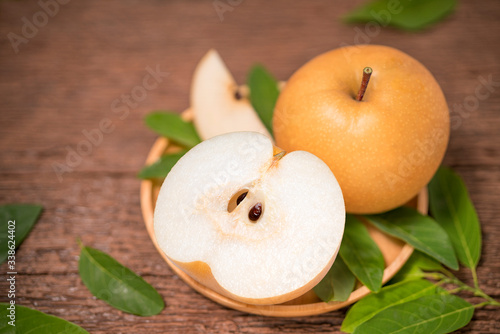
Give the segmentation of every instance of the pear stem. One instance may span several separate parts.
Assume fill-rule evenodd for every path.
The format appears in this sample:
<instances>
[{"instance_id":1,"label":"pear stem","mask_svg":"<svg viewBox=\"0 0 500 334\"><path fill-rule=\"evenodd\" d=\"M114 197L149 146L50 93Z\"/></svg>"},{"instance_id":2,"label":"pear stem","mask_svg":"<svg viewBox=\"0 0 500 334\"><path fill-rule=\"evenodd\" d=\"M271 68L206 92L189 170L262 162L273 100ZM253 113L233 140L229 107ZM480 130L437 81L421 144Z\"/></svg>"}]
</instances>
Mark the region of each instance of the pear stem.
<instances>
[{"instance_id":1,"label":"pear stem","mask_svg":"<svg viewBox=\"0 0 500 334\"><path fill-rule=\"evenodd\" d=\"M371 76L373 71L371 67L365 67L363 70L363 75L361 85L357 95L356 98L357 101L362 101L363 98L369 82Z\"/></svg>"},{"instance_id":2,"label":"pear stem","mask_svg":"<svg viewBox=\"0 0 500 334\"><path fill-rule=\"evenodd\" d=\"M287 152L285 151L280 151L280 152L274 155L273 157L275 160L279 160L286 155Z\"/></svg>"}]
</instances>

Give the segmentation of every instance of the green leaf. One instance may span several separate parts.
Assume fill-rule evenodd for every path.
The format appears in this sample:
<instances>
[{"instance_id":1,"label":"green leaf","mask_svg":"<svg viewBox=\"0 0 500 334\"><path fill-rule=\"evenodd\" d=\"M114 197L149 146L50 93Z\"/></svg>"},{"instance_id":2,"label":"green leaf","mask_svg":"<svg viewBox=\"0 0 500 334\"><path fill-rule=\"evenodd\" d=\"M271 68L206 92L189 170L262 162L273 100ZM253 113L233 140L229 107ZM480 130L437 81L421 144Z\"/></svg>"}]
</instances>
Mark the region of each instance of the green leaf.
<instances>
[{"instance_id":1,"label":"green leaf","mask_svg":"<svg viewBox=\"0 0 500 334\"><path fill-rule=\"evenodd\" d=\"M424 277L424 271L431 271L438 272L443 269L440 263L436 261L428 256L416 250L415 250L409 259L404 265L397 273L389 282L388 284L394 284L403 281L418 279Z\"/></svg>"},{"instance_id":2,"label":"green leaf","mask_svg":"<svg viewBox=\"0 0 500 334\"><path fill-rule=\"evenodd\" d=\"M396 333L431 333L436 334L452 332L468 324L472 317L474 310L474 306L461 298L450 294L438 294L425 296L419 298L384 310L377 314L372 318L356 328L353 333L358 334L366 333L373 334L381 333L385 334Z\"/></svg>"},{"instance_id":3,"label":"green leaf","mask_svg":"<svg viewBox=\"0 0 500 334\"><path fill-rule=\"evenodd\" d=\"M465 184L459 176L449 169L445 168L440 168L431 181L429 185L430 205L431 213L448 234L450 238L459 261L465 266L469 268L475 268L479 261L481 250L481 235L480 226L476 211L469 197Z\"/></svg>"},{"instance_id":4,"label":"green leaf","mask_svg":"<svg viewBox=\"0 0 500 334\"><path fill-rule=\"evenodd\" d=\"M442 19L452 12L456 6L456 0L400 0L396 2L392 0L375 0L357 8L342 18L347 22L372 22L377 23L383 27L390 25L397 28L409 30L421 30Z\"/></svg>"},{"instance_id":5,"label":"green leaf","mask_svg":"<svg viewBox=\"0 0 500 334\"><path fill-rule=\"evenodd\" d=\"M274 108L279 95L278 83L274 77L261 65L256 65L252 67L248 76L247 82L250 92L250 101L253 107L271 135L273 135L272 122Z\"/></svg>"},{"instance_id":6,"label":"green leaf","mask_svg":"<svg viewBox=\"0 0 500 334\"><path fill-rule=\"evenodd\" d=\"M184 150L174 153L166 154L162 156L156 161L152 164L143 168L138 175L139 178L144 179L165 178L168 174L172 168L177 162L188 150Z\"/></svg>"},{"instance_id":7,"label":"green leaf","mask_svg":"<svg viewBox=\"0 0 500 334\"><path fill-rule=\"evenodd\" d=\"M337 301L344 301L348 299L355 286L355 277L346 265L340 256L338 256L326 276L314 287L314 291L319 298L324 302Z\"/></svg>"},{"instance_id":8,"label":"green leaf","mask_svg":"<svg viewBox=\"0 0 500 334\"><path fill-rule=\"evenodd\" d=\"M377 291L381 289L383 273L385 268L385 264L383 256L377 245L370 236L367 229L360 220L353 216L348 214L346 220L344 234L339 253L345 263L352 273L365 285L372 291Z\"/></svg>"},{"instance_id":9,"label":"green leaf","mask_svg":"<svg viewBox=\"0 0 500 334\"><path fill-rule=\"evenodd\" d=\"M380 292L371 294L365 297L355 304L347 313L341 327L341 331L351 333L359 326L373 317L378 313L392 307L421 297L427 295L432 295L437 293L437 286L424 279L414 281L408 281L399 283L382 288Z\"/></svg>"},{"instance_id":10,"label":"green leaf","mask_svg":"<svg viewBox=\"0 0 500 334\"><path fill-rule=\"evenodd\" d=\"M112 306L120 310L130 313L142 316L150 316L160 313L164 307L164 301L157 291L143 279L108 255L98 250L88 247L82 247L79 264L79 272L83 282L92 293L96 297L105 301Z\"/></svg>"},{"instance_id":11,"label":"green leaf","mask_svg":"<svg viewBox=\"0 0 500 334\"><path fill-rule=\"evenodd\" d=\"M0 333L4 334L16 333L51 334L89 334L86 330L72 323L65 320L30 308L17 305L15 307L15 327L7 323L13 320L8 316L12 313L8 309L12 305L5 303L0 303L0 316L2 320L0 323Z\"/></svg>"},{"instance_id":12,"label":"green leaf","mask_svg":"<svg viewBox=\"0 0 500 334\"><path fill-rule=\"evenodd\" d=\"M417 210L407 207L401 207L383 214L367 216L367 219L380 230L406 242L415 248L439 261L454 270L458 270L458 263L450 240L444 229L435 221L431 217L420 214Z\"/></svg>"},{"instance_id":13,"label":"green leaf","mask_svg":"<svg viewBox=\"0 0 500 334\"><path fill-rule=\"evenodd\" d=\"M201 140L196 131L193 124L182 119L180 115L174 112L156 111L146 116L145 121L148 126L154 131L178 144L187 148L191 148L201 142Z\"/></svg>"},{"instance_id":14,"label":"green leaf","mask_svg":"<svg viewBox=\"0 0 500 334\"><path fill-rule=\"evenodd\" d=\"M42 206L35 204L10 204L0 206L0 263L3 263L7 258L10 247L18 248L24 240L36 222L42 210ZM15 224L8 222L10 221L15 222Z\"/></svg>"}]
</instances>

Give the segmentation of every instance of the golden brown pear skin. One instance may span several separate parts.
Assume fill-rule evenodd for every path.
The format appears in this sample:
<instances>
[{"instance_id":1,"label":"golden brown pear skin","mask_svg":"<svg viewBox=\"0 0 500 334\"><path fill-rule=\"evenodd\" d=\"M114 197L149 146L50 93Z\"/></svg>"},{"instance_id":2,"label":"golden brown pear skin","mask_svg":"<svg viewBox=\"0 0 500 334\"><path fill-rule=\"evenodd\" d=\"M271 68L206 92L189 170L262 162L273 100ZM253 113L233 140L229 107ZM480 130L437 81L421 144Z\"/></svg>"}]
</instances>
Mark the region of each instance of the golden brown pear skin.
<instances>
[{"instance_id":1,"label":"golden brown pear skin","mask_svg":"<svg viewBox=\"0 0 500 334\"><path fill-rule=\"evenodd\" d=\"M347 212L361 214L384 212L396 208L411 199L429 182L443 159L449 138L449 111L443 92L432 74L420 62L400 51L386 46L367 45L340 48L317 56L294 73L283 90L276 104L273 121L273 128L277 145L287 151L304 150L313 153L326 162L338 180L344 196ZM355 100L365 67L371 67L373 71L362 102Z\"/></svg>"},{"instance_id":2,"label":"golden brown pear skin","mask_svg":"<svg viewBox=\"0 0 500 334\"><path fill-rule=\"evenodd\" d=\"M321 281L328 272L334 261L337 254L334 255L326 267L317 275L313 279L303 286L286 294L265 298L248 298L236 295L228 291L221 286L214 277L210 268L205 262L198 261L187 263L180 262L170 259L172 263L202 285L209 288L218 293L231 299L252 305L269 305L280 304L297 298L309 291Z\"/></svg>"}]
</instances>

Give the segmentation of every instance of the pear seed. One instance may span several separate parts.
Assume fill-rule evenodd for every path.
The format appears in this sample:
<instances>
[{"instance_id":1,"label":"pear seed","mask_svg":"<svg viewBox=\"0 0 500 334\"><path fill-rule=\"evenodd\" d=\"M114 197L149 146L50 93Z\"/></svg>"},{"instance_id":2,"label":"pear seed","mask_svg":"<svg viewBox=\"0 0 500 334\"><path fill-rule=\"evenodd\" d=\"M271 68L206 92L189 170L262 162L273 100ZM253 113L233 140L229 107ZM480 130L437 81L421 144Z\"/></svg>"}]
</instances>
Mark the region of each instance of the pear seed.
<instances>
[{"instance_id":1,"label":"pear seed","mask_svg":"<svg viewBox=\"0 0 500 334\"><path fill-rule=\"evenodd\" d=\"M253 221L257 221L260 217L262 213L262 205L261 203L257 203L251 208L248 215L250 220Z\"/></svg>"},{"instance_id":2,"label":"pear seed","mask_svg":"<svg viewBox=\"0 0 500 334\"><path fill-rule=\"evenodd\" d=\"M236 204L239 205L245 198L248 192L245 192L241 194L237 199Z\"/></svg>"}]
</instances>

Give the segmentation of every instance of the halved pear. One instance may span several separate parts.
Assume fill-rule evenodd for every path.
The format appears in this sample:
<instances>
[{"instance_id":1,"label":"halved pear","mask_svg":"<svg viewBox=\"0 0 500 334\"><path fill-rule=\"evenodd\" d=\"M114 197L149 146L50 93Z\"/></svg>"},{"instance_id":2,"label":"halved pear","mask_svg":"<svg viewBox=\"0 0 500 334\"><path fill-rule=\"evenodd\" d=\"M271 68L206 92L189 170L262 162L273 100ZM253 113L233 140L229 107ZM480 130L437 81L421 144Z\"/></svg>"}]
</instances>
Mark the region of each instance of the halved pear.
<instances>
[{"instance_id":1,"label":"halved pear","mask_svg":"<svg viewBox=\"0 0 500 334\"><path fill-rule=\"evenodd\" d=\"M270 137L269 133L251 105L248 99L248 88L245 86L238 86L233 77L216 50L212 49L202 58L195 71L192 83L190 100L192 110L194 117L194 123L197 130L203 140L225 133L237 131L253 131L258 132Z\"/></svg>"},{"instance_id":2,"label":"halved pear","mask_svg":"<svg viewBox=\"0 0 500 334\"><path fill-rule=\"evenodd\" d=\"M336 258L344 231L345 209L341 189L328 166L315 156L305 151L296 151L287 154L274 146L268 137L254 132L234 132L209 139L199 144L184 155L172 169L165 180L159 193L154 216L154 229L159 246L173 263L200 283L229 298L251 304L277 304L296 298L314 287L326 274Z\"/></svg>"}]
</instances>

